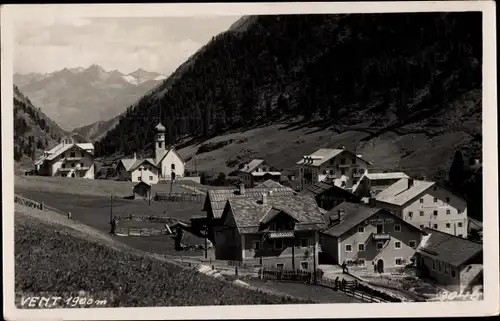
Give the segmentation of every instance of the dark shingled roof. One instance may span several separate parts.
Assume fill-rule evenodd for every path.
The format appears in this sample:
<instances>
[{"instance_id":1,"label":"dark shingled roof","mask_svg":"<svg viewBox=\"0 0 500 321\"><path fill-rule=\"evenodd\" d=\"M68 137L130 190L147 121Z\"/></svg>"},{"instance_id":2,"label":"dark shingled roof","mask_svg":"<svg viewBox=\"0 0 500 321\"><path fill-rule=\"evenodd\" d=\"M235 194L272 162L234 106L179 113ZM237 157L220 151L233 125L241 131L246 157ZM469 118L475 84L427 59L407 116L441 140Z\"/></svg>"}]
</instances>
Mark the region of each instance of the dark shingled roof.
<instances>
[{"instance_id":1,"label":"dark shingled roof","mask_svg":"<svg viewBox=\"0 0 500 321\"><path fill-rule=\"evenodd\" d=\"M419 248L419 252L424 255L432 257L457 267L465 263L470 259L482 252L483 248L482 244L478 243L456 236L428 228L424 228L424 232L430 234L427 239L422 242L422 246Z\"/></svg>"},{"instance_id":2,"label":"dark shingled roof","mask_svg":"<svg viewBox=\"0 0 500 321\"><path fill-rule=\"evenodd\" d=\"M322 212L315 202L310 199L298 195L276 196L268 195L266 204L262 204L261 199L248 198L244 197L237 197L231 198L226 205L231 208L236 224L240 233L254 233L259 231L259 227L262 220L271 216L279 214L281 212L285 213L297 220L295 227L296 230L318 230L326 227Z\"/></svg>"},{"instance_id":3,"label":"dark shingled roof","mask_svg":"<svg viewBox=\"0 0 500 321\"><path fill-rule=\"evenodd\" d=\"M324 182L319 182L307 187L305 190L300 193L305 194L310 194L314 196L315 197L326 192L330 190L334 190L340 195L344 195L353 199L361 200L361 198L357 195L350 192L341 187L331 184Z\"/></svg>"},{"instance_id":4,"label":"dark shingled roof","mask_svg":"<svg viewBox=\"0 0 500 321\"><path fill-rule=\"evenodd\" d=\"M362 204L343 202L325 214L325 218L338 218L339 211L343 210L345 214L344 219L339 223L329 228L322 233L333 236L338 237L342 235L354 227L378 212L384 209L373 207L367 206Z\"/></svg>"},{"instance_id":5,"label":"dark shingled roof","mask_svg":"<svg viewBox=\"0 0 500 321\"><path fill-rule=\"evenodd\" d=\"M271 190L273 195L278 196L291 196L297 193L291 189L287 187L281 187L275 188L262 187L250 188L245 188L245 194L240 196L239 193L239 189L215 189L207 191L207 196L210 202L214 217L219 219L222 215L226 202L234 197L239 197L256 199L260 199L263 193L267 193Z\"/></svg>"}]
</instances>

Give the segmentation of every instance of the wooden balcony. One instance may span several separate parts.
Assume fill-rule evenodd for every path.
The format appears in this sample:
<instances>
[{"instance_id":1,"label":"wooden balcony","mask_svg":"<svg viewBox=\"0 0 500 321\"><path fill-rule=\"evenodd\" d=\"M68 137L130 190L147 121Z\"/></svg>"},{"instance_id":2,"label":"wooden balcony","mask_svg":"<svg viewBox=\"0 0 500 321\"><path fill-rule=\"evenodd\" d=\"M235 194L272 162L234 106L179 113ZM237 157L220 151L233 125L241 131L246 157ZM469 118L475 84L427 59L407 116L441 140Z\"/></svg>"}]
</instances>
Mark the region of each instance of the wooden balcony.
<instances>
[{"instance_id":1,"label":"wooden balcony","mask_svg":"<svg viewBox=\"0 0 500 321\"><path fill-rule=\"evenodd\" d=\"M74 161L78 161L82 159L84 157L80 156L75 156L71 157L67 157L63 160L69 162Z\"/></svg>"},{"instance_id":2,"label":"wooden balcony","mask_svg":"<svg viewBox=\"0 0 500 321\"><path fill-rule=\"evenodd\" d=\"M362 176L362 174L360 173L353 173L352 176L354 178L358 178Z\"/></svg>"},{"instance_id":3,"label":"wooden balcony","mask_svg":"<svg viewBox=\"0 0 500 321\"><path fill-rule=\"evenodd\" d=\"M340 164L339 163L338 168L347 168L351 167L351 164Z\"/></svg>"},{"instance_id":4,"label":"wooden balcony","mask_svg":"<svg viewBox=\"0 0 500 321\"><path fill-rule=\"evenodd\" d=\"M76 167L75 170L78 171L86 171L90 169L90 167L88 166L78 166L80 167Z\"/></svg>"},{"instance_id":5,"label":"wooden balcony","mask_svg":"<svg viewBox=\"0 0 500 321\"><path fill-rule=\"evenodd\" d=\"M294 232L293 230L291 231L272 231L268 232L268 235L270 239L274 239L289 238L293 238L294 236Z\"/></svg>"},{"instance_id":6,"label":"wooden balcony","mask_svg":"<svg viewBox=\"0 0 500 321\"><path fill-rule=\"evenodd\" d=\"M389 234L385 233L373 233L373 235L372 237L374 241L379 241L388 240L392 237Z\"/></svg>"},{"instance_id":7,"label":"wooden balcony","mask_svg":"<svg viewBox=\"0 0 500 321\"><path fill-rule=\"evenodd\" d=\"M63 167L59 168L59 171L64 172L68 172L72 170L73 169L69 167L65 168L61 168Z\"/></svg>"}]
</instances>

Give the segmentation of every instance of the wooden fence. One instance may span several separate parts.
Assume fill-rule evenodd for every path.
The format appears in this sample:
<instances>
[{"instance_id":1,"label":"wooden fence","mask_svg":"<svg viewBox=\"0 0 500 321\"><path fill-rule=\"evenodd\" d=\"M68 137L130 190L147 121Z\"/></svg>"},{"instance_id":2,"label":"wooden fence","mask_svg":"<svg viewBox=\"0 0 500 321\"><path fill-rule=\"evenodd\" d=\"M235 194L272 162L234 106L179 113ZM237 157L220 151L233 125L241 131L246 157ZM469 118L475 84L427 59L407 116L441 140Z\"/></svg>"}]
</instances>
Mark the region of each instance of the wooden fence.
<instances>
[{"instance_id":1,"label":"wooden fence","mask_svg":"<svg viewBox=\"0 0 500 321\"><path fill-rule=\"evenodd\" d=\"M202 202L205 196L204 194L194 193L161 193L157 192L154 197L154 200L157 201L179 202Z\"/></svg>"},{"instance_id":2,"label":"wooden fence","mask_svg":"<svg viewBox=\"0 0 500 321\"><path fill-rule=\"evenodd\" d=\"M169 230L167 229L155 228L143 228L125 227L123 228L117 227L115 231L115 234L121 236L147 236L166 235L170 234Z\"/></svg>"},{"instance_id":3,"label":"wooden fence","mask_svg":"<svg viewBox=\"0 0 500 321\"><path fill-rule=\"evenodd\" d=\"M64 215L68 215L68 213L64 211L58 209L44 204L43 202L38 202L18 195L14 195L14 202L24 206L26 206L34 208L41 210L51 211L60 214Z\"/></svg>"},{"instance_id":4,"label":"wooden fence","mask_svg":"<svg viewBox=\"0 0 500 321\"><path fill-rule=\"evenodd\" d=\"M179 221L170 217L162 216L154 216L152 215L148 216L144 216L129 214L131 215L117 217L118 220L124 220L139 221L143 222L160 223L165 223L170 225L178 222Z\"/></svg>"}]
</instances>

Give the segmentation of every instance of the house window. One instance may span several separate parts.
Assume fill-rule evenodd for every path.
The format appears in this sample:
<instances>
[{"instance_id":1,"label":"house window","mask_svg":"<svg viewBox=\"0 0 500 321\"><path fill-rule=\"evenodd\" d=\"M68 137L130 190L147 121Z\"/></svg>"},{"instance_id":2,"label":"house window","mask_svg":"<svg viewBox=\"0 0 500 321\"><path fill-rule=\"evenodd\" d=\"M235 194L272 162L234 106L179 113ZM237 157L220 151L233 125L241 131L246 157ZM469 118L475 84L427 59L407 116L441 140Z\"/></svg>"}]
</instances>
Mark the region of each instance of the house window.
<instances>
[{"instance_id":1,"label":"house window","mask_svg":"<svg viewBox=\"0 0 500 321\"><path fill-rule=\"evenodd\" d=\"M419 212L420 216L424 216L424 211L421 211Z\"/></svg>"},{"instance_id":2,"label":"house window","mask_svg":"<svg viewBox=\"0 0 500 321\"><path fill-rule=\"evenodd\" d=\"M175 164L171 164L171 169L174 170L175 170Z\"/></svg>"},{"instance_id":3,"label":"house window","mask_svg":"<svg viewBox=\"0 0 500 321\"><path fill-rule=\"evenodd\" d=\"M463 236L464 235L460 234L457 236L463 238Z\"/></svg>"},{"instance_id":4,"label":"house window","mask_svg":"<svg viewBox=\"0 0 500 321\"><path fill-rule=\"evenodd\" d=\"M437 216L438 215L438 211L436 210L434 210L433 213L434 216Z\"/></svg>"},{"instance_id":5,"label":"house window","mask_svg":"<svg viewBox=\"0 0 500 321\"><path fill-rule=\"evenodd\" d=\"M301 269L305 270L309 270L309 263L308 261L304 261L300 263L301 267Z\"/></svg>"},{"instance_id":6,"label":"house window","mask_svg":"<svg viewBox=\"0 0 500 321\"><path fill-rule=\"evenodd\" d=\"M458 224L458 227L462 227L462 223L460 221Z\"/></svg>"},{"instance_id":7,"label":"house window","mask_svg":"<svg viewBox=\"0 0 500 321\"><path fill-rule=\"evenodd\" d=\"M356 163L356 158L353 158L352 160L352 164L355 165Z\"/></svg>"},{"instance_id":8,"label":"house window","mask_svg":"<svg viewBox=\"0 0 500 321\"><path fill-rule=\"evenodd\" d=\"M403 259L401 258L396 258L395 261L395 265L399 266L403 265Z\"/></svg>"},{"instance_id":9,"label":"house window","mask_svg":"<svg viewBox=\"0 0 500 321\"><path fill-rule=\"evenodd\" d=\"M276 230L276 226L275 222L271 222L273 223L270 223L269 228L269 230L274 231Z\"/></svg>"},{"instance_id":10,"label":"house window","mask_svg":"<svg viewBox=\"0 0 500 321\"><path fill-rule=\"evenodd\" d=\"M446 202L449 203L450 201L450 197L446 197Z\"/></svg>"},{"instance_id":11,"label":"house window","mask_svg":"<svg viewBox=\"0 0 500 321\"><path fill-rule=\"evenodd\" d=\"M346 162L346 161L343 157L340 161L340 162L343 166Z\"/></svg>"},{"instance_id":12,"label":"house window","mask_svg":"<svg viewBox=\"0 0 500 321\"><path fill-rule=\"evenodd\" d=\"M411 218L413 217L413 212L411 211L409 212L408 213L408 217Z\"/></svg>"},{"instance_id":13,"label":"house window","mask_svg":"<svg viewBox=\"0 0 500 321\"><path fill-rule=\"evenodd\" d=\"M450 228L450 223L446 223L446 228Z\"/></svg>"},{"instance_id":14,"label":"house window","mask_svg":"<svg viewBox=\"0 0 500 321\"><path fill-rule=\"evenodd\" d=\"M401 247L401 242L400 241L396 241L394 244L396 249L400 249Z\"/></svg>"},{"instance_id":15,"label":"house window","mask_svg":"<svg viewBox=\"0 0 500 321\"><path fill-rule=\"evenodd\" d=\"M75 167L75 163L71 163L71 168L74 168Z\"/></svg>"},{"instance_id":16,"label":"house window","mask_svg":"<svg viewBox=\"0 0 500 321\"><path fill-rule=\"evenodd\" d=\"M425 227L425 225L421 224L420 227L420 229L424 229Z\"/></svg>"},{"instance_id":17,"label":"house window","mask_svg":"<svg viewBox=\"0 0 500 321\"><path fill-rule=\"evenodd\" d=\"M447 209L446 211L446 215L447 213L448 215L452 213L451 212L450 209Z\"/></svg>"},{"instance_id":18,"label":"house window","mask_svg":"<svg viewBox=\"0 0 500 321\"><path fill-rule=\"evenodd\" d=\"M421 197L419 201L422 205L424 203L424 199L422 198Z\"/></svg>"},{"instance_id":19,"label":"house window","mask_svg":"<svg viewBox=\"0 0 500 321\"><path fill-rule=\"evenodd\" d=\"M435 270L436 270L436 262L434 259L432 262L432 269Z\"/></svg>"},{"instance_id":20,"label":"house window","mask_svg":"<svg viewBox=\"0 0 500 321\"><path fill-rule=\"evenodd\" d=\"M446 274L450 273L449 272L448 269L448 265L446 264L444 268L445 275Z\"/></svg>"},{"instance_id":21,"label":"house window","mask_svg":"<svg viewBox=\"0 0 500 321\"><path fill-rule=\"evenodd\" d=\"M437 203L438 199L435 197L434 196L433 202L436 203Z\"/></svg>"},{"instance_id":22,"label":"house window","mask_svg":"<svg viewBox=\"0 0 500 321\"><path fill-rule=\"evenodd\" d=\"M414 240L410 240L409 242L409 246L412 248L416 248L416 246L417 242Z\"/></svg>"},{"instance_id":23,"label":"house window","mask_svg":"<svg viewBox=\"0 0 500 321\"><path fill-rule=\"evenodd\" d=\"M62 166L62 168L66 168L66 164L63 163Z\"/></svg>"},{"instance_id":24,"label":"house window","mask_svg":"<svg viewBox=\"0 0 500 321\"><path fill-rule=\"evenodd\" d=\"M278 239L274 240L274 246L276 250L281 250L283 247L283 241L281 239Z\"/></svg>"},{"instance_id":25,"label":"house window","mask_svg":"<svg viewBox=\"0 0 500 321\"><path fill-rule=\"evenodd\" d=\"M283 270L285 265L282 263L277 263L276 266L277 269L282 270Z\"/></svg>"},{"instance_id":26,"label":"house window","mask_svg":"<svg viewBox=\"0 0 500 321\"><path fill-rule=\"evenodd\" d=\"M71 158L75 157L75 152L70 152L70 156Z\"/></svg>"},{"instance_id":27,"label":"house window","mask_svg":"<svg viewBox=\"0 0 500 321\"><path fill-rule=\"evenodd\" d=\"M346 244L345 247L345 251L348 252L352 252L352 245L348 244Z\"/></svg>"},{"instance_id":28,"label":"house window","mask_svg":"<svg viewBox=\"0 0 500 321\"><path fill-rule=\"evenodd\" d=\"M394 227L394 231L396 232L400 232L401 230L401 225L399 224L395 224Z\"/></svg>"},{"instance_id":29,"label":"house window","mask_svg":"<svg viewBox=\"0 0 500 321\"><path fill-rule=\"evenodd\" d=\"M358 259L358 265L361 266L365 266L366 264L364 259Z\"/></svg>"},{"instance_id":30,"label":"house window","mask_svg":"<svg viewBox=\"0 0 500 321\"><path fill-rule=\"evenodd\" d=\"M345 169L341 169L341 175L345 175L346 171Z\"/></svg>"},{"instance_id":31,"label":"house window","mask_svg":"<svg viewBox=\"0 0 500 321\"><path fill-rule=\"evenodd\" d=\"M138 177L138 180L139 182L142 181L142 177Z\"/></svg>"},{"instance_id":32,"label":"house window","mask_svg":"<svg viewBox=\"0 0 500 321\"><path fill-rule=\"evenodd\" d=\"M357 173L357 169L355 168L352 170L353 174L356 174Z\"/></svg>"},{"instance_id":33,"label":"house window","mask_svg":"<svg viewBox=\"0 0 500 321\"><path fill-rule=\"evenodd\" d=\"M260 250L260 242L258 241L252 241L252 249L255 250Z\"/></svg>"},{"instance_id":34,"label":"house window","mask_svg":"<svg viewBox=\"0 0 500 321\"><path fill-rule=\"evenodd\" d=\"M84 167L84 163L80 163L80 167Z\"/></svg>"},{"instance_id":35,"label":"house window","mask_svg":"<svg viewBox=\"0 0 500 321\"><path fill-rule=\"evenodd\" d=\"M434 224L433 227L434 229L438 229L438 224Z\"/></svg>"},{"instance_id":36,"label":"house window","mask_svg":"<svg viewBox=\"0 0 500 321\"><path fill-rule=\"evenodd\" d=\"M378 249L376 250L379 250L383 248L383 242L377 242L376 248Z\"/></svg>"},{"instance_id":37,"label":"house window","mask_svg":"<svg viewBox=\"0 0 500 321\"><path fill-rule=\"evenodd\" d=\"M329 170L329 174L332 175L334 174L334 170Z\"/></svg>"},{"instance_id":38,"label":"house window","mask_svg":"<svg viewBox=\"0 0 500 321\"><path fill-rule=\"evenodd\" d=\"M364 233L364 227L363 226L359 226L358 229L358 233Z\"/></svg>"},{"instance_id":39,"label":"house window","mask_svg":"<svg viewBox=\"0 0 500 321\"><path fill-rule=\"evenodd\" d=\"M300 239L300 246L303 247L308 247L309 245L309 239L305 238L307 239Z\"/></svg>"},{"instance_id":40,"label":"house window","mask_svg":"<svg viewBox=\"0 0 500 321\"><path fill-rule=\"evenodd\" d=\"M441 271L442 271L442 263L440 262L438 262L438 270Z\"/></svg>"},{"instance_id":41,"label":"house window","mask_svg":"<svg viewBox=\"0 0 500 321\"><path fill-rule=\"evenodd\" d=\"M451 270L451 275L454 279L456 276L456 272L453 270Z\"/></svg>"},{"instance_id":42,"label":"house window","mask_svg":"<svg viewBox=\"0 0 500 321\"><path fill-rule=\"evenodd\" d=\"M152 180L153 180L153 176L149 176L149 179Z\"/></svg>"},{"instance_id":43,"label":"house window","mask_svg":"<svg viewBox=\"0 0 500 321\"><path fill-rule=\"evenodd\" d=\"M358 251L364 251L365 249L365 248L364 244L358 244Z\"/></svg>"}]
</instances>

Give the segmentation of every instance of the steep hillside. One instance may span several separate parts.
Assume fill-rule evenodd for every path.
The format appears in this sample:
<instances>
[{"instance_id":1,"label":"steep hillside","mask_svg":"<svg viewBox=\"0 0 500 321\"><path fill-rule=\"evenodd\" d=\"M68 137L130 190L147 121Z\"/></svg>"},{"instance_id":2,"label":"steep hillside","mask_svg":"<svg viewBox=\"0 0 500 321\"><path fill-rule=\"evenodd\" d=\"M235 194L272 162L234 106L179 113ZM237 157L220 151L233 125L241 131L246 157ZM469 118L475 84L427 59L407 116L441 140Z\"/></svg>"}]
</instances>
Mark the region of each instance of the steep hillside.
<instances>
[{"instance_id":1,"label":"steep hillside","mask_svg":"<svg viewBox=\"0 0 500 321\"><path fill-rule=\"evenodd\" d=\"M68 130L98 121L109 119L120 114L130 105L160 83L165 77L161 74L140 69L126 75L117 70L107 71L97 65L93 65L87 68L68 68L48 74L38 74L34 73L25 75L14 74L14 83L19 86L21 90L29 96L36 105L42 106L45 113ZM77 130L76 133L83 134Z\"/></svg>"},{"instance_id":2,"label":"steep hillside","mask_svg":"<svg viewBox=\"0 0 500 321\"><path fill-rule=\"evenodd\" d=\"M301 156L321 147L335 147L340 143L357 150L382 169L401 169L429 177L444 179L456 150L463 150L467 157L480 157L482 142L481 118L482 54L481 13L461 13L298 15L245 17L226 32L217 36L195 55L188 66L177 71L165 82L145 96L119 120L118 125L105 136L96 147L100 156L150 149L159 113L168 130L170 143L182 144L184 156L191 157L205 140L226 142L202 148L205 152L196 157L198 169L229 172L252 157L265 157L283 168L291 167Z\"/></svg>"},{"instance_id":3,"label":"steep hillside","mask_svg":"<svg viewBox=\"0 0 500 321\"><path fill-rule=\"evenodd\" d=\"M53 121L42 112L39 108L35 107L27 97L23 95L16 85L14 87L14 96L13 100L14 108L14 158L19 166L29 166L36 157L40 156L44 149L49 149L56 145L62 137L68 134L63 130Z\"/></svg>"}]
</instances>

